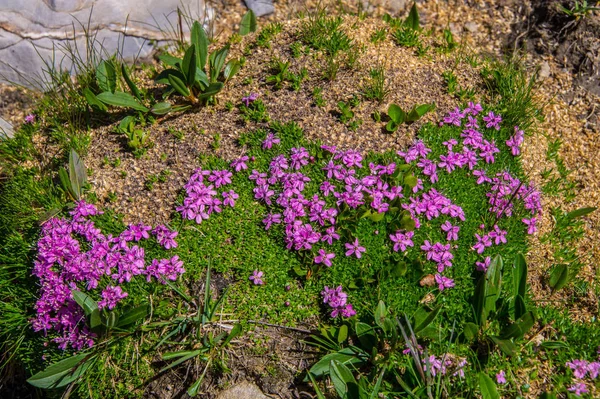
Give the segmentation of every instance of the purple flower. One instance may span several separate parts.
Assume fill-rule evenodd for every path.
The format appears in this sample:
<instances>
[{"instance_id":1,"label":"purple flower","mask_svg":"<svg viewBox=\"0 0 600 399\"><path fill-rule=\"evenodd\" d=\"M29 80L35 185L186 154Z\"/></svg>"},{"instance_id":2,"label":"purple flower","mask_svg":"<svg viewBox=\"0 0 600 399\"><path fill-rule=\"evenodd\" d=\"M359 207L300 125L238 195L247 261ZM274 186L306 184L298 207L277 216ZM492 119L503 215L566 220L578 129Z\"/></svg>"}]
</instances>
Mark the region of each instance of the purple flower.
<instances>
[{"instance_id":1,"label":"purple flower","mask_svg":"<svg viewBox=\"0 0 600 399\"><path fill-rule=\"evenodd\" d=\"M414 242L413 244L412 238L415 232L411 231L402 234L399 230L395 234L391 234L389 237L394 244L393 249L396 253L399 250L406 251L407 247L414 247Z\"/></svg>"},{"instance_id":2,"label":"purple flower","mask_svg":"<svg viewBox=\"0 0 600 399\"><path fill-rule=\"evenodd\" d=\"M226 170L215 170L209 175L208 180L212 182L214 182L216 188L221 187L219 186L230 184L232 183L231 178L233 175L230 171Z\"/></svg>"},{"instance_id":3,"label":"purple flower","mask_svg":"<svg viewBox=\"0 0 600 399\"><path fill-rule=\"evenodd\" d=\"M498 384L506 384L507 382L506 377L505 379L505 374L504 370L501 370L500 372L496 374L496 379Z\"/></svg>"},{"instance_id":4,"label":"purple flower","mask_svg":"<svg viewBox=\"0 0 600 399\"><path fill-rule=\"evenodd\" d=\"M583 379L586 375L588 372L588 362L584 360L576 359L574 360L565 364L565 365L569 367L573 370L573 373L576 378Z\"/></svg>"},{"instance_id":5,"label":"purple flower","mask_svg":"<svg viewBox=\"0 0 600 399\"><path fill-rule=\"evenodd\" d=\"M587 367L589 374L591 379L596 379L600 373L600 362L590 362Z\"/></svg>"},{"instance_id":6,"label":"purple flower","mask_svg":"<svg viewBox=\"0 0 600 399\"><path fill-rule=\"evenodd\" d=\"M323 263L324 264L328 267L332 267L331 259L335 258L335 254L333 253L326 253L325 249L321 249L318 251L318 255L314 258L314 262L317 264Z\"/></svg>"},{"instance_id":7,"label":"purple flower","mask_svg":"<svg viewBox=\"0 0 600 399\"><path fill-rule=\"evenodd\" d=\"M266 138L262 143L262 149L271 149L274 144L278 144L280 143L280 139L276 137L273 133L269 133L266 137Z\"/></svg>"},{"instance_id":8,"label":"purple flower","mask_svg":"<svg viewBox=\"0 0 600 399\"><path fill-rule=\"evenodd\" d=\"M470 102L469 101L468 106L465 110L465 113L470 113L471 115L476 116L479 112L483 111L482 105L478 103L476 104L472 103L474 102Z\"/></svg>"},{"instance_id":9,"label":"purple flower","mask_svg":"<svg viewBox=\"0 0 600 399\"><path fill-rule=\"evenodd\" d=\"M230 190L227 192L223 192L222 195L224 198L223 205L228 206L234 207L235 205L235 200L239 198L239 196L234 190Z\"/></svg>"},{"instance_id":10,"label":"purple flower","mask_svg":"<svg viewBox=\"0 0 600 399\"><path fill-rule=\"evenodd\" d=\"M250 95L242 98L242 102L248 107L250 103L255 101L258 97L258 94L256 93L250 93Z\"/></svg>"},{"instance_id":11,"label":"purple flower","mask_svg":"<svg viewBox=\"0 0 600 399\"><path fill-rule=\"evenodd\" d=\"M332 308L331 317L334 318L340 315L343 317L350 317L354 316L357 312L353 309L352 305L347 303L347 294L342 291L342 287L341 285L336 288L330 288L326 285L321 293L323 299L323 303L328 305Z\"/></svg>"},{"instance_id":12,"label":"purple flower","mask_svg":"<svg viewBox=\"0 0 600 399\"><path fill-rule=\"evenodd\" d=\"M524 218L523 217L522 222L528 227L527 232L530 236L531 235L538 231L537 230L536 224L537 220L535 217L533 217L529 219Z\"/></svg>"},{"instance_id":13,"label":"purple flower","mask_svg":"<svg viewBox=\"0 0 600 399\"><path fill-rule=\"evenodd\" d=\"M34 123L36 118L34 114L29 114L24 118L25 124L32 124Z\"/></svg>"},{"instance_id":14,"label":"purple flower","mask_svg":"<svg viewBox=\"0 0 600 399\"><path fill-rule=\"evenodd\" d=\"M277 224L281 223L281 215L279 214L275 214L269 213L266 218L262 220L263 224L265 224L265 230L269 230L272 224Z\"/></svg>"},{"instance_id":15,"label":"purple flower","mask_svg":"<svg viewBox=\"0 0 600 399\"><path fill-rule=\"evenodd\" d=\"M320 189L326 197L330 195L328 194L335 192L335 186L331 183L329 181L325 181L321 184Z\"/></svg>"},{"instance_id":16,"label":"purple flower","mask_svg":"<svg viewBox=\"0 0 600 399\"><path fill-rule=\"evenodd\" d=\"M175 237L177 237L178 233L177 231L173 231L169 230L166 226L162 225L158 225L152 232L156 236L157 242L161 245L166 249L176 248L178 245L176 241L175 242Z\"/></svg>"},{"instance_id":17,"label":"purple flower","mask_svg":"<svg viewBox=\"0 0 600 399\"><path fill-rule=\"evenodd\" d=\"M263 272L262 271L254 270L253 274L249 277L249 280L253 282L256 285L263 285L264 283L262 279L260 278L263 276Z\"/></svg>"},{"instance_id":18,"label":"purple flower","mask_svg":"<svg viewBox=\"0 0 600 399\"><path fill-rule=\"evenodd\" d=\"M443 122L447 124L452 124L456 126L461 126L462 120L464 118L465 114L461 112L459 108L457 106L454 111L450 112L446 117L445 116Z\"/></svg>"},{"instance_id":19,"label":"purple flower","mask_svg":"<svg viewBox=\"0 0 600 399\"><path fill-rule=\"evenodd\" d=\"M435 280L438 285L439 290L442 291L448 288L451 288L455 286L454 280L451 279L443 276L436 272L435 276Z\"/></svg>"},{"instance_id":20,"label":"purple flower","mask_svg":"<svg viewBox=\"0 0 600 399\"><path fill-rule=\"evenodd\" d=\"M113 309L119 301L128 296L128 292L123 292L121 286L108 286L101 292L102 299L98 303L98 308L101 309L108 306L109 311Z\"/></svg>"},{"instance_id":21,"label":"purple flower","mask_svg":"<svg viewBox=\"0 0 600 399\"><path fill-rule=\"evenodd\" d=\"M447 233L447 240L449 241L454 240L454 241L458 240L458 233L461 227L457 226L453 226L449 221L446 221L441 227L442 230Z\"/></svg>"},{"instance_id":22,"label":"purple flower","mask_svg":"<svg viewBox=\"0 0 600 399\"><path fill-rule=\"evenodd\" d=\"M496 115L492 112L490 111L488 115L483 117L483 119L486 123L486 128L492 128L492 127L499 131L500 129L500 124L502 120L502 118L500 115Z\"/></svg>"},{"instance_id":23,"label":"purple flower","mask_svg":"<svg viewBox=\"0 0 600 399\"><path fill-rule=\"evenodd\" d=\"M335 227L334 226L330 226L330 227L326 229L326 234L322 234L321 241L327 242L330 245L334 244L333 243L333 239L338 240L340 239L339 233L338 235L335 231Z\"/></svg>"},{"instance_id":24,"label":"purple flower","mask_svg":"<svg viewBox=\"0 0 600 399\"><path fill-rule=\"evenodd\" d=\"M246 162L250 159L245 155L239 158L238 158L231 162L230 166L237 172L248 169Z\"/></svg>"},{"instance_id":25,"label":"purple flower","mask_svg":"<svg viewBox=\"0 0 600 399\"><path fill-rule=\"evenodd\" d=\"M360 246L359 242L357 238L356 237L354 243L345 243L345 246L347 250L345 254L346 256L350 256L354 254L359 260L362 256L362 255L366 250L364 247Z\"/></svg>"},{"instance_id":26,"label":"purple flower","mask_svg":"<svg viewBox=\"0 0 600 399\"><path fill-rule=\"evenodd\" d=\"M483 262L476 261L476 269L479 271L486 272L491 262L491 257L489 256L487 256L484 260Z\"/></svg>"},{"instance_id":27,"label":"purple flower","mask_svg":"<svg viewBox=\"0 0 600 399\"><path fill-rule=\"evenodd\" d=\"M575 395L580 396L583 394L590 392L587 388L586 384L583 382L579 382L575 384L568 388L568 390L574 393Z\"/></svg>"}]
</instances>

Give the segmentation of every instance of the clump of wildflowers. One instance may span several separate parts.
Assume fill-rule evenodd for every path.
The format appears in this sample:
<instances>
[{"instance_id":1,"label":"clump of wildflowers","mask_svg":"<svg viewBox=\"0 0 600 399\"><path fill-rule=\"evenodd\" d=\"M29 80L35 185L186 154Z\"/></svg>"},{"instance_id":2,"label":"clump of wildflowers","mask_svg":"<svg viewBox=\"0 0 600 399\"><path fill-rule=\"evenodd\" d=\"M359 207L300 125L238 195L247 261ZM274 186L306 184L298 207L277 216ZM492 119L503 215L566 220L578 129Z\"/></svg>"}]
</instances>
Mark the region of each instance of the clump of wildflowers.
<instances>
[{"instance_id":1,"label":"clump of wildflowers","mask_svg":"<svg viewBox=\"0 0 600 399\"><path fill-rule=\"evenodd\" d=\"M331 313L331 317L336 318L339 314L343 317L348 318L354 316L356 313L351 304L347 303L347 294L342 291L342 287L341 285L336 288L330 288L326 285L321 293L323 299L323 303L328 305L332 309Z\"/></svg>"},{"instance_id":2,"label":"clump of wildflowers","mask_svg":"<svg viewBox=\"0 0 600 399\"><path fill-rule=\"evenodd\" d=\"M171 231L164 226L157 226L153 231L151 226L140 224L129 225L119 236L104 235L96 226L90 217L103 213L93 205L80 200L70 214L71 218L52 218L43 225L38 245L38 255L34 265L33 274L39 279L40 295L35 305L36 316L32 321L33 330L58 335L53 340L62 349L72 348L78 350L93 346L95 336L86 325L83 311L73 298L72 291L91 291L90 295L99 297L98 307L112 310L128 295L120 285L130 282L138 275L146 275L148 282L152 276L164 283L164 279L175 280L184 271L182 262L176 256L168 260L153 260L151 264L146 266L144 248L131 243L151 238L149 232L155 233L158 242L166 248L174 248L176 244L173 239L178 233ZM93 291L102 288L100 293Z\"/></svg>"},{"instance_id":3,"label":"clump of wildflowers","mask_svg":"<svg viewBox=\"0 0 600 399\"><path fill-rule=\"evenodd\" d=\"M253 274L249 277L249 280L253 282L256 285L263 285L264 283L262 279L263 273L263 272L258 270L254 270Z\"/></svg>"}]
</instances>

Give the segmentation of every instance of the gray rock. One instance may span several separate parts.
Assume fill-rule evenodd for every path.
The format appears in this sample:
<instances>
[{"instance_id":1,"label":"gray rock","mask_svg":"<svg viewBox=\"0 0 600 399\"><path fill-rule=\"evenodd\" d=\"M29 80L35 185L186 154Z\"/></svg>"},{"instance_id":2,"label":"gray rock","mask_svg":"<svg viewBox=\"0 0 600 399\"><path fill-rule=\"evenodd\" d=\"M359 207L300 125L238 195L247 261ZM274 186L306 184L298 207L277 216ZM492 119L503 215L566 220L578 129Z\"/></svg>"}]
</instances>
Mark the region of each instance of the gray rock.
<instances>
[{"instance_id":1,"label":"gray rock","mask_svg":"<svg viewBox=\"0 0 600 399\"><path fill-rule=\"evenodd\" d=\"M4 137L8 137L10 138L14 136L14 130L11 124L0 117L0 139L1 141Z\"/></svg>"},{"instance_id":2,"label":"gray rock","mask_svg":"<svg viewBox=\"0 0 600 399\"><path fill-rule=\"evenodd\" d=\"M468 21L470 22L465 23L464 27L466 31L467 31L471 33L475 33L478 31L479 27L477 23L473 21Z\"/></svg>"},{"instance_id":3,"label":"gray rock","mask_svg":"<svg viewBox=\"0 0 600 399\"><path fill-rule=\"evenodd\" d=\"M408 0L388 0L387 4L386 5L387 9L389 10L391 15L394 15L406 9Z\"/></svg>"},{"instance_id":4,"label":"gray rock","mask_svg":"<svg viewBox=\"0 0 600 399\"><path fill-rule=\"evenodd\" d=\"M545 61L541 63L539 69L538 76L541 80L545 80L546 79L550 76L551 72L550 66L548 62L546 61Z\"/></svg>"},{"instance_id":5,"label":"gray rock","mask_svg":"<svg viewBox=\"0 0 600 399\"><path fill-rule=\"evenodd\" d=\"M270 399L265 395L264 395L260 389L255 385L246 381L242 382L226 390L221 392L217 397L217 399Z\"/></svg>"},{"instance_id":6,"label":"gray rock","mask_svg":"<svg viewBox=\"0 0 600 399\"><path fill-rule=\"evenodd\" d=\"M270 14L274 12L274 6L272 0L244 0L247 7L255 13L257 17L258 17Z\"/></svg>"},{"instance_id":7,"label":"gray rock","mask_svg":"<svg viewBox=\"0 0 600 399\"><path fill-rule=\"evenodd\" d=\"M73 63L66 49L75 49L82 61L87 62L88 44L93 45L97 53L106 58L118 51L124 59L130 61L137 57L146 57L152 54L154 48L149 41L162 44L177 38L179 27L178 7L183 13L183 30L186 35L189 31L189 24L185 21L196 20L206 22L215 16L213 10L205 4L205 0L0 0L0 81L8 81L27 86L40 88L41 76L48 62L52 67L75 72Z\"/></svg>"}]
</instances>

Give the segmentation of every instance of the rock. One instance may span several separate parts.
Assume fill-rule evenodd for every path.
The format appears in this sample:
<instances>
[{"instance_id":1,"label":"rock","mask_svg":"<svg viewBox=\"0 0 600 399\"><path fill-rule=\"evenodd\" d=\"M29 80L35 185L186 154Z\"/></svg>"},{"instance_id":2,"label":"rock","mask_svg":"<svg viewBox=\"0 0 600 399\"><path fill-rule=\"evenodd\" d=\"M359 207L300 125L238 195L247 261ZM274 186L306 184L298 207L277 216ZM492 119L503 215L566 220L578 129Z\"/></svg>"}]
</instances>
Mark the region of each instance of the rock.
<instances>
[{"instance_id":1,"label":"rock","mask_svg":"<svg viewBox=\"0 0 600 399\"><path fill-rule=\"evenodd\" d=\"M11 124L0 117L0 140L5 137L9 137L10 138L14 136L14 130Z\"/></svg>"},{"instance_id":2,"label":"rock","mask_svg":"<svg viewBox=\"0 0 600 399\"><path fill-rule=\"evenodd\" d=\"M257 17L258 17L270 14L274 12L274 6L271 0L244 0L247 7L255 13Z\"/></svg>"},{"instance_id":3,"label":"rock","mask_svg":"<svg viewBox=\"0 0 600 399\"><path fill-rule=\"evenodd\" d=\"M465 22L464 29L467 31L471 33L475 33L478 31L479 27L477 23L473 21L470 21L466 23Z\"/></svg>"},{"instance_id":4,"label":"rock","mask_svg":"<svg viewBox=\"0 0 600 399\"><path fill-rule=\"evenodd\" d=\"M545 61L540 64L538 75L539 79L544 80L548 78L550 76L551 72L549 64L547 61Z\"/></svg>"},{"instance_id":5,"label":"rock","mask_svg":"<svg viewBox=\"0 0 600 399\"><path fill-rule=\"evenodd\" d=\"M386 5L389 10L391 15L394 15L406 9L407 4L407 0L389 0Z\"/></svg>"},{"instance_id":6,"label":"rock","mask_svg":"<svg viewBox=\"0 0 600 399\"><path fill-rule=\"evenodd\" d=\"M458 26L454 23L449 23L449 29L453 36L455 37L460 36L461 31L460 30Z\"/></svg>"},{"instance_id":7,"label":"rock","mask_svg":"<svg viewBox=\"0 0 600 399\"><path fill-rule=\"evenodd\" d=\"M217 399L269 399L257 386L247 381L242 382L218 394Z\"/></svg>"},{"instance_id":8,"label":"rock","mask_svg":"<svg viewBox=\"0 0 600 399\"><path fill-rule=\"evenodd\" d=\"M54 67L75 72L72 61L63 49L74 48L85 63L88 52L86 47L90 42L103 59L119 51L125 60L131 61L138 56L143 58L151 55L155 47L148 42L152 41L157 45L162 45L176 38L179 22L177 8L182 9L186 19L208 22L214 15L213 10L202 0L0 0L0 81L6 81L36 88L43 86L40 81L46 62L54 63ZM183 22L184 35L188 33L188 24Z\"/></svg>"}]
</instances>

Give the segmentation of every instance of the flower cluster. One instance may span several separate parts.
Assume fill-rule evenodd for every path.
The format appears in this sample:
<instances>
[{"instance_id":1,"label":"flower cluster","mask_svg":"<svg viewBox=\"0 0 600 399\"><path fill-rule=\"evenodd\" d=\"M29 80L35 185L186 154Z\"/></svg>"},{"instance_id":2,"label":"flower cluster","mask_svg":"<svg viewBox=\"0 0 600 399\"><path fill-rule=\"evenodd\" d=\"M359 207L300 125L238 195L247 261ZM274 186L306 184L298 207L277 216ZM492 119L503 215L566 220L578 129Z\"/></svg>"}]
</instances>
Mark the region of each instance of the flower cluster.
<instances>
[{"instance_id":1,"label":"flower cluster","mask_svg":"<svg viewBox=\"0 0 600 399\"><path fill-rule=\"evenodd\" d=\"M353 317L356 313L351 304L347 303L347 294L342 291L342 287L341 285L336 288L330 288L326 285L321 293L323 299L323 303L328 304L331 309L332 307L331 316L333 319L339 315L343 317Z\"/></svg>"},{"instance_id":2,"label":"flower cluster","mask_svg":"<svg viewBox=\"0 0 600 399\"><path fill-rule=\"evenodd\" d=\"M458 376L461 378L465 378L464 369L468 363L465 358L459 358L452 354L448 353L438 356L432 355L426 356L425 352L421 346L417 345L417 349L420 355L421 361L423 364L423 370L426 371L430 368L433 378L439 374L446 375L451 372L451 376ZM403 354L407 355L411 354L411 350L408 346L403 352Z\"/></svg>"},{"instance_id":3,"label":"flower cluster","mask_svg":"<svg viewBox=\"0 0 600 399\"><path fill-rule=\"evenodd\" d=\"M62 350L71 347L77 350L93 345L94 335L85 324L85 319L83 311L73 298L72 291L92 291L102 287L98 307L112 309L128 295L119 284L130 282L136 275L145 275L149 282L152 276L159 281L174 280L184 271L183 264L176 256L168 260L154 260L146 267L144 248L132 243L151 238L149 232L155 233L158 242L166 248L176 247L174 237L178 234L163 226L159 226L153 230L151 226L140 224L130 225L117 237L103 234L89 217L102 214L94 205L79 201L70 213L71 218L52 218L44 224L38 244L38 254L34 265L33 274L39 279L40 289L40 296L35 305L36 317L32 320L33 330L58 335L53 339Z\"/></svg>"},{"instance_id":4,"label":"flower cluster","mask_svg":"<svg viewBox=\"0 0 600 399\"><path fill-rule=\"evenodd\" d=\"M573 371L573 375L580 381L575 382L568 390L578 396L589 392L586 382L581 380L588 378L591 380L596 380L600 374L600 361L590 362L580 359L575 359L564 364Z\"/></svg>"}]
</instances>

